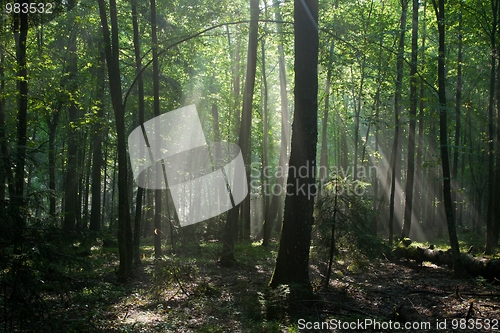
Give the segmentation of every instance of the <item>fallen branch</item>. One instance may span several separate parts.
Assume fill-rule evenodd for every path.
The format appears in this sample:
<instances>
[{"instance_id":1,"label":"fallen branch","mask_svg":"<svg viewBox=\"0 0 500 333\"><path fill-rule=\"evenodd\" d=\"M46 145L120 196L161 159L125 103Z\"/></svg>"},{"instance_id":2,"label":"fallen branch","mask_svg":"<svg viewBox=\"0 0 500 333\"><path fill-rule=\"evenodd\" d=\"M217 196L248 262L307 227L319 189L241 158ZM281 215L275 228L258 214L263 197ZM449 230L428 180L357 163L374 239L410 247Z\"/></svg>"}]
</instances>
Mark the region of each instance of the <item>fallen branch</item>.
<instances>
[{"instance_id":1,"label":"fallen branch","mask_svg":"<svg viewBox=\"0 0 500 333\"><path fill-rule=\"evenodd\" d=\"M445 251L421 248L419 247L404 247L400 246L400 247L395 248L393 252L397 258L404 258L414 260L420 264L425 261L441 266L445 265L452 268L452 260L451 251ZM496 279L500 278L500 259L491 259L479 258L467 253L461 253L461 257L467 272L472 276L482 276L488 279Z\"/></svg>"}]
</instances>

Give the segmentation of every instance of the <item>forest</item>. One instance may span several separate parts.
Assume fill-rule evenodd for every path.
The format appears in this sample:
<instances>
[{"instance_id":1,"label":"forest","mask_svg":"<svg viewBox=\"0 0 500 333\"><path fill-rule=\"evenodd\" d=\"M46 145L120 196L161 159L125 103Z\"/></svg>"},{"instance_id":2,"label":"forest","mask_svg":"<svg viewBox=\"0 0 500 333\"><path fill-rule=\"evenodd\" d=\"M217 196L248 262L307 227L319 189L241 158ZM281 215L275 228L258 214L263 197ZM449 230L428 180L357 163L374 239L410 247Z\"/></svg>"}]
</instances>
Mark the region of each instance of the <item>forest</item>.
<instances>
[{"instance_id":1,"label":"forest","mask_svg":"<svg viewBox=\"0 0 500 333\"><path fill-rule=\"evenodd\" d=\"M173 0L32 0L0 0L0 332L492 332L500 329L500 0Z\"/></svg>"}]
</instances>

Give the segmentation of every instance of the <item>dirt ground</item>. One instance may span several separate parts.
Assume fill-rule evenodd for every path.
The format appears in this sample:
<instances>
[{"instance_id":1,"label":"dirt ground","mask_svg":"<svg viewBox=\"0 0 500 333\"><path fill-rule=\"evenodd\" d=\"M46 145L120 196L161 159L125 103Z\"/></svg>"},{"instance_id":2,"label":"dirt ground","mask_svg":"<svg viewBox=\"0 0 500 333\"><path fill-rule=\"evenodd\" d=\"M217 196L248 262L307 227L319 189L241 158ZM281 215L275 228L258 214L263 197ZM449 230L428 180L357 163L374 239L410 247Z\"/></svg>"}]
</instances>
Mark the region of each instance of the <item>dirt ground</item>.
<instances>
[{"instance_id":1,"label":"dirt ground","mask_svg":"<svg viewBox=\"0 0 500 333\"><path fill-rule=\"evenodd\" d=\"M157 298L143 292L151 289L151 274L139 271L136 281L131 283L132 290L137 290L110 307L95 320L104 319L102 329L108 331L151 332L489 332L500 331L500 283L479 278L453 280L449 269L428 264L420 265L403 260L393 262L386 259L371 263L354 270L346 265L335 264L329 288L320 287L324 278L319 267L311 265L311 278L316 296L291 305L286 302L286 290L270 291L267 287L274 262L273 257L266 257L256 264L241 263L232 268L219 267L216 262L199 264L197 277L189 281L171 283ZM111 321L114 327L108 327Z\"/></svg>"},{"instance_id":2,"label":"dirt ground","mask_svg":"<svg viewBox=\"0 0 500 333\"><path fill-rule=\"evenodd\" d=\"M429 265L420 266L412 262L383 260L370 265L363 272L346 274L332 281L330 290L321 292L323 299L328 302L323 309L324 321L332 317L350 322L356 319L367 319L378 320L381 329L374 329L374 324L358 331L373 332L390 332L394 331L409 332L479 332L500 331L500 284L497 280L492 283L480 278L461 280L452 279L450 269ZM388 320L397 321L402 325L400 330L387 328ZM410 329L405 328L405 323L411 324ZM351 331L338 329L337 332ZM424 322L431 326L421 326Z\"/></svg>"},{"instance_id":3,"label":"dirt ground","mask_svg":"<svg viewBox=\"0 0 500 333\"><path fill-rule=\"evenodd\" d=\"M421 266L405 260L392 261L385 259L355 265L340 260L334 264L329 288L323 287L326 264L313 258L310 269L314 295L299 302L290 300L287 288L270 289L266 286L270 280L276 257L276 251L249 244L237 249L238 264L230 268L221 267L217 262L216 247L195 249L195 253L177 254L172 261L163 261L163 271L159 271L148 255L136 272L135 278L126 285L115 284L116 261L108 261L107 272L95 272L93 279L82 280L81 287L64 293L45 295L44 309L38 320L23 322L22 332L194 332L393 332L500 332L500 281L485 281L481 278L453 279L450 269L425 263ZM114 253L103 259L117 259Z\"/></svg>"}]
</instances>

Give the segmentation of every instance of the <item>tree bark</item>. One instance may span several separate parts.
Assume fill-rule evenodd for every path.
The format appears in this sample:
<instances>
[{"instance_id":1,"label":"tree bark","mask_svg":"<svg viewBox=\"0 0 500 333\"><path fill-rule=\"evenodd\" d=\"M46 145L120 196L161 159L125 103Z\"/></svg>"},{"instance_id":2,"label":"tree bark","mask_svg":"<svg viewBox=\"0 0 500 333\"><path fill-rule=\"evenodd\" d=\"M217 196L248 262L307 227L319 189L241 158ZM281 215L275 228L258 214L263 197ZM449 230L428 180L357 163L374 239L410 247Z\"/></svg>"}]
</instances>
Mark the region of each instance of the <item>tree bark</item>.
<instances>
[{"instance_id":1,"label":"tree bark","mask_svg":"<svg viewBox=\"0 0 500 333\"><path fill-rule=\"evenodd\" d=\"M263 179L263 208L264 212L263 235L263 246L268 246L271 238L272 224L269 203L270 203L269 184L269 176L267 171L269 163L268 159L269 155L268 148L268 89L266 73L265 50L265 40L262 38L261 47L262 78L263 90L263 108L262 112L263 132L263 141L262 164L264 172L262 173Z\"/></svg>"},{"instance_id":2,"label":"tree bark","mask_svg":"<svg viewBox=\"0 0 500 333\"><path fill-rule=\"evenodd\" d=\"M491 247L498 247L499 236L500 228L500 59L498 59L497 69L496 76L496 101L497 115L496 138L496 154L495 185L493 197L494 202L493 204L494 210L493 214L494 218L493 224L491 230ZM497 18L500 17L500 4L497 3ZM500 45L497 45L497 58L500 53ZM496 33L500 34L500 30Z\"/></svg>"},{"instance_id":3,"label":"tree bark","mask_svg":"<svg viewBox=\"0 0 500 333\"><path fill-rule=\"evenodd\" d=\"M414 260L420 264L425 261L430 262L439 266L444 265L451 267L453 267L453 257L450 250L445 252L440 250L425 249L418 247L398 247L393 251L397 258L404 258ZM500 278L500 260L496 259L490 259L478 258L468 253L461 253L460 258L464 265L465 272L473 276L482 276L489 279Z\"/></svg>"},{"instance_id":4,"label":"tree bark","mask_svg":"<svg viewBox=\"0 0 500 333\"><path fill-rule=\"evenodd\" d=\"M452 201L455 206L455 213L457 210L458 204L457 199L458 193L458 168L460 147L461 123L462 83L462 13L460 8L458 27L458 33L457 78L456 86L455 107L455 131L453 160L452 175ZM461 226L461 220L457 218L458 225Z\"/></svg>"},{"instance_id":5,"label":"tree bark","mask_svg":"<svg viewBox=\"0 0 500 333\"><path fill-rule=\"evenodd\" d=\"M249 182L248 187L250 190L250 174L251 152L251 144L250 139L251 135L252 109L253 97L255 82L258 41L258 29L259 9L258 0L250 0L251 21L250 26L247 62L246 77L243 98L243 103L241 125L240 130L239 143L246 168L246 175ZM247 240L250 236L250 195L248 195L240 205L242 219L243 221L242 238Z\"/></svg>"},{"instance_id":6,"label":"tree bark","mask_svg":"<svg viewBox=\"0 0 500 333\"><path fill-rule=\"evenodd\" d=\"M498 241L495 237L494 232L494 223L495 199L494 194L495 190L494 159L494 138L495 128L494 124L495 90L496 56L497 58L496 49L497 19L499 0L491 1L493 15L492 16L492 26L490 34L491 60L489 95L488 114L488 198L486 222L486 239L485 254L493 254L494 249Z\"/></svg>"},{"instance_id":7,"label":"tree bark","mask_svg":"<svg viewBox=\"0 0 500 333\"><path fill-rule=\"evenodd\" d=\"M98 103L99 103L97 116L98 118L98 122L95 128L92 144L93 157L92 172L91 207L90 224L89 229L93 231L100 231L101 227L101 172L103 159L102 152L103 131L104 111L105 85L105 52L102 43L102 38L99 38L99 44L98 48L99 52L99 56L96 74L99 81L97 95Z\"/></svg>"},{"instance_id":8,"label":"tree bark","mask_svg":"<svg viewBox=\"0 0 500 333\"><path fill-rule=\"evenodd\" d=\"M448 150L447 116L446 103L446 94L445 87L446 83L445 68L445 23L444 0L438 0L438 4L433 0L434 7L438 24L438 37L439 43L438 52L438 86L440 125L439 136L440 140L441 162L443 178L443 196L446 220L447 224L453 261L454 274L457 276L464 276L465 274L463 263L461 259L456 230L453 207L451 200L451 192L450 172Z\"/></svg>"},{"instance_id":9,"label":"tree bark","mask_svg":"<svg viewBox=\"0 0 500 333\"><path fill-rule=\"evenodd\" d=\"M17 77L17 85L18 95L17 100L18 104L17 121L17 149L15 159L14 190L11 200L12 213L14 217L14 252L19 251L23 239L24 229L26 225L26 220L22 208L24 204L24 188L27 135L28 88L27 67L27 58L26 51L27 47L28 21L28 14L21 13L14 15L14 35L16 43Z\"/></svg>"},{"instance_id":10,"label":"tree bark","mask_svg":"<svg viewBox=\"0 0 500 333\"><path fill-rule=\"evenodd\" d=\"M159 84L159 73L157 36L156 17L156 0L150 0L151 20L151 29L152 43L153 65L153 112L155 116L160 116ZM155 201L154 238L155 258L159 259L162 253L161 244L162 196L162 190L155 190ZM156 171L157 177L161 177L164 173ZM160 129L155 129L156 136L160 134ZM157 183L161 182L161 179L157 179ZM157 136L157 142L161 141Z\"/></svg>"},{"instance_id":11,"label":"tree bark","mask_svg":"<svg viewBox=\"0 0 500 333\"><path fill-rule=\"evenodd\" d=\"M5 57L5 52L3 42L0 42L0 155L0 184L5 184L8 175L11 171L8 155L7 145L5 131L5 99L4 95L5 85L4 69ZM0 192L0 215L3 219L5 213L4 213L6 193L6 187L1 185ZM4 29L4 24L2 19L0 22L0 33L3 33ZM10 185L11 183L9 180L8 182Z\"/></svg>"},{"instance_id":12,"label":"tree bark","mask_svg":"<svg viewBox=\"0 0 500 333\"><path fill-rule=\"evenodd\" d=\"M423 146L424 124L424 94L425 92L423 79L420 79L419 105L418 124L417 154L416 161L416 174L417 180L415 188L414 209L418 218L422 220L424 216L423 212L422 197L422 183L424 179L424 175L422 165ZM426 33L426 14L427 4L424 0L423 9L424 14L422 22L423 26L421 50L421 68L423 73L425 62L424 64Z\"/></svg>"},{"instance_id":13,"label":"tree bark","mask_svg":"<svg viewBox=\"0 0 500 333\"><path fill-rule=\"evenodd\" d=\"M79 218L77 213L78 209L78 163L78 159L80 143L80 139L75 127L78 121L79 115L78 107L75 102L68 99L69 101L68 119L70 123L68 137L68 143L65 185L65 191L64 195L65 199L63 229L70 231L74 230ZM70 92L75 92L78 88L78 66L78 56L76 46L76 35L70 32L70 39L68 44L67 79L62 85ZM68 13L69 16L68 25L69 30L73 27L75 18L73 14Z\"/></svg>"},{"instance_id":14,"label":"tree bark","mask_svg":"<svg viewBox=\"0 0 500 333\"><path fill-rule=\"evenodd\" d=\"M404 46L408 0L401 0L401 8L402 8L400 24L400 33L396 67L395 104L395 110L394 115L395 123L394 136L391 157L391 189L389 201L389 244L392 245L393 239L393 232L395 209L395 197L397 173L399 142L399 119L402 107L402 85L403 75L404 53Z\"/></svg>"},{"instance_id":15,"label":"tree bark","mask_svg":"<svg viewBox=\"0 0 500 333\"><path fill-rule=\"evenodd\" d=\"M141 127L145 120L144 85L142 75L141 49L137 16L137 0L131 0L132 14L134 50L135 62L137 79L138 99L138 116ZM133 250L133 258L134 264L139 265L141 261L139 247L140 247L141 227L141 220L143 201L144 188L139 186L137 190L136 199L136 204L134 220L134 228L133 239L134 243ZM140 173L139 177L144 177L144 173ZM143 152L141 151L139 156L143 156ZM140 150L145 148L141 145ZM138 181L142 183L142 180Z\"/></svg>"},{"instance_id":16,"label":"tree bark","mask_svg":"<svg viewBox=\"0 0 500 333\"><path fill-rule=\"evenodd\" d=\"M280 150L278 170L281 171L276 180L276 187L282 189L285 182L285 172L288 161L289 131L288 103L287 90L286 67L284 55L283 43L281 41L278 45L278 61L279 71L280 91L281 113L281 135ZM277 232L281 232L282 222L280 218L283 210L283 193L273 193L273 195L270 206L270 219L274 222L276 218L278 222L274 225ZM279 2L275 2L274 6L275 12L275 17L276 21L282 21L281 14L279 7ZM283 32L280 23L277 23L277 31L279 36L283 37Z\"/></svg>"},{"instance_id":17,"label":"tree bark","mask_svg":"<svg viewBox=\"0 0 500 333\"><path fill-rule=\"evenodd\" d=\"M419 5L418 0L412 0L412 46L411 55L410 78L410 116L409 129L408 152L407 177L405 192L405 209L402 232L401 238L409 237L411 227L413 211L413 196L414 176L415 164L414 166L415 148L415 134L418 96L417 95L417 53L418 49L417 45L418 39L418 15Z\"/></svg>"},{"instance_id":18,"label":"tree bark","mask_svg":"<svg viewBox=\"0 0 500 333\"><path fill-rule=\"evenodd\" d=\"M246 170L247 181L250 181L250 134L252 118L252 104L255 81L258 40L258 23L259 13L258 0L250 0L251 21L250 25L247 61L247 69L243 100L242 116L238 143L242 154ZM239 212L241 207L244 221L243 236L249 236L250 228L250 194L241 203L229 210L225 227L223 245L220 261L221 265L229 266L233 264L236 260L234 256L234 235L237 228Z\"/></svg>"},{"instance_id":19,"label":"tree bark","mask_svg":"<svg viewBox=\"0 0 500 333\"><path fill-rule=\"evenodd\" d=\"M295 104L291 153L287 185L287 195L285 203L285 211L282 231L276 264L270 284L274 288L282 284L288 284L293 288L297 287L311 292L311 287L308 273L309 263L309 252L313 219L314 197L312 190L315 186L315 176L317 133L317 123L318 65L318 0L295 0L294 5L295 67ZM301 177L298 173L299 168L304 168L308 171L306 176Z\"/></svg>"},{"instance_id":20,"label":"tree bark","mask_svg":"<svg viewBox=\"0 0 500 333\"><path fill-rule=\"evenodd\" d=\"M104 39L105 51L107 63L111 98L115 117L117 137L118 173L118 236L119 256L120 262L118 272L118 282L125 282L131 277L132 255L131 250L132 238L129 203L127 190L128 176L125 126L124 115L124 111L122 103L122 94L121 79L119 61L118 26L117 17L116 0L110 0L110 16L112 31L111 38L106 13L106 6L103 0L99 0L99 5L100 15Z\"/></svg>"},{"instance_id":21,"label":"tree bark","mask_svg":"<svg viewBox=\"0 0 500 333\"><path fill-rule=\"evenodd\" d=\"M329 112L331 83L332 69L332 61L334 49L334 41L332 40L330 45L328 66L325 87L325 103L323 113L322 123L321 146L320 157L319 182L319 187L318 198L317 200L321 199L322 187L323 182L327 180L328 176L328 168L329 164L328 157L327 136L328 124L328 116Z\"/></svg>"}]
</instances>

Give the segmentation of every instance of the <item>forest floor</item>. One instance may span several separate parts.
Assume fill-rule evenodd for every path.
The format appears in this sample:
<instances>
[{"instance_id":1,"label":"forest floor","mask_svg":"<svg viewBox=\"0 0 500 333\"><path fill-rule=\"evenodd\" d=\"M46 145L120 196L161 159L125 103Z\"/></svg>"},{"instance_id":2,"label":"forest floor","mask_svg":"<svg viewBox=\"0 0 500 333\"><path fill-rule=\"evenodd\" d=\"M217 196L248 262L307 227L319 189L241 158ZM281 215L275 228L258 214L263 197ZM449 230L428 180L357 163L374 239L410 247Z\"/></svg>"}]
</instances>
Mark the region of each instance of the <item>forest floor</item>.
<instances>
[{"instance_id":1,"label":"forest floor","mask_svg":"<svg viewBox=\"0 0 500 333\"><path fill-rule=\"evenodd\" d=\"M277 244L266 250L257 243L236 244L237 265L230 268L220 267L216 262L220 243L208 242L185 249L178 249L176 255L168 255L156 264L153 260L153 247L143 246L143 264L136 269L135 278L125 285L117 284L114 271L117 266L116 249L94 248L90 259L94 262L90 272L83 277L75 275L71 290L62 292L47 291L43 298L43 310L37 310L37 320L24 320L22 332L253 332L487 332L500 330L500 283L479 278L453 279L449 269L425 263L421 266L412 262L383 259L353 263L343 260L335 261L329 288L322 288L326 264L313 255L311 262L311 280L315 293L314 297L298 302L287 301L287 288L271 290L267 287L276 258ZM418 325L429 323L430 327L403 329L406 322ZM395 321L401 323L401 330L395 329ZM352 325L350 330L343 325Z\"/></svg>"}]
</instances>

